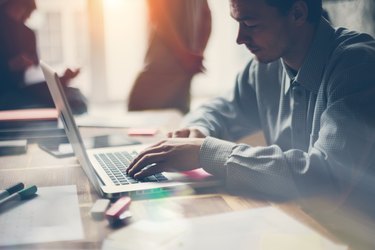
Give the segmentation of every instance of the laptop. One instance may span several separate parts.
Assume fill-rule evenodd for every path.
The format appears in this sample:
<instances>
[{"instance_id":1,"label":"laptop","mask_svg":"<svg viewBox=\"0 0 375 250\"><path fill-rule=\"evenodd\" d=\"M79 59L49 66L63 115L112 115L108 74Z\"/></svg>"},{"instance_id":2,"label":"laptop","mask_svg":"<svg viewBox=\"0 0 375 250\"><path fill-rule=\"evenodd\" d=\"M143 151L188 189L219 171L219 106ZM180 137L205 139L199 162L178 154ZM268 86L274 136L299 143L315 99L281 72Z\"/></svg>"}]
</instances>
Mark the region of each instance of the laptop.
<instances>
[{"instance_id":1,"label":"laptop","mask_svg":"<svg viewBox=\"0 0 375 250\"><path fill-rule=\"evenodd\" d=\"M209 187L221 185L221 182L201 169L190 171L186 173L175 173L165 172L148 177L142 180L136 180L126 175L125 170L133 158L141 151L149 145L145 144L117 147L86 149L72 113L58 76L54 69L41 60L40 64L53 100L58 111L69 141L79 162L92 185L101 196L108 198L116 198L124 195L128 195L135 198L149 197L157 197L177 191L186 190L193 188Z\"/></svg>"}]
</instances>

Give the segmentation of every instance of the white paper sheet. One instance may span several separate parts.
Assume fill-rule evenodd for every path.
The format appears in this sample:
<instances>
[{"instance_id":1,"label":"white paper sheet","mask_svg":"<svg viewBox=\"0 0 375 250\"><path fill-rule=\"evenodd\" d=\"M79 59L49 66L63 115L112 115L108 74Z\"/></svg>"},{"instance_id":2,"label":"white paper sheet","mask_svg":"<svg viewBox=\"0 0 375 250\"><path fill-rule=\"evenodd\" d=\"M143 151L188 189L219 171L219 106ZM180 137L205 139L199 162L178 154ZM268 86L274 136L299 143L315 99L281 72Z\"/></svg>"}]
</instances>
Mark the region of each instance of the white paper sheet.
<instances>
[{"instance_id":1,"label":"white paper sheet","mask_svg":"<svg viewBox=\"0 0 375 250\"><path fill-rule=\"evenodd\" d=\"M3 207L0 211L0 246L6 246L24 244L59 241L76 240L84 238L78 202L76 186L57 186L55 187L48 187L38 188L37 192L38 196L30 200L22 201L18 201L10 207Z\"/></svg>"},{"instance_id":2,"label":"white paper sheet","mask_svg":"<svg viewBox=\"0 0 375 250\"><path fill-rule=\"evenodd\" d=\"M262 250L289 249L287 250L343 250L348 248L345 246L339 246L323 237L301 223L273 207L269 207L237 212L225 213L217 215L201 217L197 218L164 222L142 221L137 222L121 230L110 235L103 245L103 250L135 249L140 250L149 249L163 250L182 249L187 250L210 249L223 250L230 249L243 250L247 249Z\"/></svg>"}]
</instances>

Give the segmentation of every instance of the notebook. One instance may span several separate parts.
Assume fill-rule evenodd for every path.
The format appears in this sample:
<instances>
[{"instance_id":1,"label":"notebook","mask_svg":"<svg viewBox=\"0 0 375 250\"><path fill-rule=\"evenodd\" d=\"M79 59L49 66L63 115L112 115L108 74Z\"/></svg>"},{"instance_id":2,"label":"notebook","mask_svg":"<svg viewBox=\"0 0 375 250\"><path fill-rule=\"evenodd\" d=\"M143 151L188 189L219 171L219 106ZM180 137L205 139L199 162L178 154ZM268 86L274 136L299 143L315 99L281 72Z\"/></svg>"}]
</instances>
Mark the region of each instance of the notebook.
<instances>
[{"instance_id":1,"label":"notebook","mask_svg":"<svg viewBox=\"0 0 375 250\"><path fill-rule=\"evenodd\" d=\"M201 169L194 170L187 173L168 173L164 172L141 180L135 180L125 175L125 169L132 159L143 149L148 146L144 144L128 146L104 148L86 149L65 95L57 73L50 66L43 62L40 62L41 67L53 100L58 111L69 141L79 162L92 185L102 197L115 198L125 194L135 198L142 197L159 197L162 195L172 193L177 190L184 190L184 187L193 188L216 186L222 184L219 180L208 174Z\"/></svg>"}]
</instances>

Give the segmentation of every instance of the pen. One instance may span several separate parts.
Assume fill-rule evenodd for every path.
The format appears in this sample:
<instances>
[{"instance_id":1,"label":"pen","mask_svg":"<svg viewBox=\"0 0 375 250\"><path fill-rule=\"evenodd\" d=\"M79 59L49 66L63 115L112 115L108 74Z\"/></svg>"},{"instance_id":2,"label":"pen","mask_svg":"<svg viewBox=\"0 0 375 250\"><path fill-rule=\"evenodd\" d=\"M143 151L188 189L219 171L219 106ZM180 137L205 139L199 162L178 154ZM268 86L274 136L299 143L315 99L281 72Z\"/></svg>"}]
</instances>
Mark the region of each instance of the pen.
<instances>
[{"instance_id":1,"label":"pen","mask_svg":"<svg viewBox=\"0 0 375 250\"><path fill-rule=\"evenodd\" d=\"M4 191L0 191L0 200L4 199L4 198L9 196L10 195L23 189L24 188L24 184L20 182L21 183L18 183L12 186L5 189Z\"/></svg>"},{"instance_id":2,"label":"pen","mask_svg":"<svg viewBox=\"0 0 375 250\"><path fill-rule=\"evenodd\" d=\"M15 200L22 200L30 198L34 196L37 190L37 187L34 185L27 188L17 192L9 196L2 200L0 200L0 207L9 202Z\"/></svg>"}]
</instances>

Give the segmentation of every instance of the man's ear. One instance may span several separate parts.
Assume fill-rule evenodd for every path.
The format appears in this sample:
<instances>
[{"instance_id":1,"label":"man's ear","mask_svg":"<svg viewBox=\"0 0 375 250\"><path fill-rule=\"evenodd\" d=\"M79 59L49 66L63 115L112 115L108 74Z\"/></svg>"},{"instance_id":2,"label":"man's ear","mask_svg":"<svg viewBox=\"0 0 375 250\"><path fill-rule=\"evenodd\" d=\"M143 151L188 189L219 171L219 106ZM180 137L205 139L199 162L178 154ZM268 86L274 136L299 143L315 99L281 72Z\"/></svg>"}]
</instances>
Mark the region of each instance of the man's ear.
<instances>
[{"instance_id":1,"label":"man's ear","mask_svg":"<svg viewBox=\"0 0 375 250\"><path fill-rule=\"evenodd\" d=\"M308 14L309 14L309 10L307 5L305 1L303 1L299 0L294 3L290 11L289 15L290 17L293 21L295 23L298 25L300 25L304 24L307 20Z\"/></svg>"}]
</instances>

